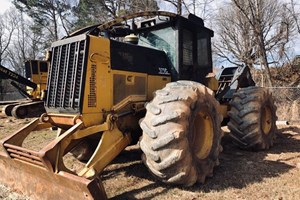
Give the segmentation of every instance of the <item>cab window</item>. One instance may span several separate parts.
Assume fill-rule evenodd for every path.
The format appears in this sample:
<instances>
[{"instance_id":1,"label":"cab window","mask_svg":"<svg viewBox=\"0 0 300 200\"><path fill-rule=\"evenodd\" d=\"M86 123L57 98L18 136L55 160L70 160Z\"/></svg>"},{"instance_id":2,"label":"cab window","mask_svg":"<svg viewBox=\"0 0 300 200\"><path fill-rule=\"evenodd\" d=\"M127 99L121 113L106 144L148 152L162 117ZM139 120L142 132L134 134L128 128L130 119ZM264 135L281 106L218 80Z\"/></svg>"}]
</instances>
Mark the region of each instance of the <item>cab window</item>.
<instances>
[{"instance_id":1,"label":"cab window","mask_svg":"<svg viewBox=\"0 0 300 200\"><path fill-rule=\"evenodd\" d=\"M47 62L40 62L40 72L48 72L48 69Z\"/></svg>"},{"instance_id":2,"label":"cab window","mask_svg":"<svg viewBox=\"0 0 300 200\"><path fill-rule=\"evenodd\" d=\"M38 74L38 62L36 61L31 61L32 73L33 74Z\"/></svg>"},{"instance_id":3,"label":"cab window","mask_svg":"<svg viewBox=\"0 0 300 200\"><path fill-rule=\"evenodd\" d=\"M199 66L202 67L207 67L209 64L208 47L208 39L206 38L201 37L200 33L199 35L198 33L197 40L197 61Z\"/></svg>"}]
</instances>

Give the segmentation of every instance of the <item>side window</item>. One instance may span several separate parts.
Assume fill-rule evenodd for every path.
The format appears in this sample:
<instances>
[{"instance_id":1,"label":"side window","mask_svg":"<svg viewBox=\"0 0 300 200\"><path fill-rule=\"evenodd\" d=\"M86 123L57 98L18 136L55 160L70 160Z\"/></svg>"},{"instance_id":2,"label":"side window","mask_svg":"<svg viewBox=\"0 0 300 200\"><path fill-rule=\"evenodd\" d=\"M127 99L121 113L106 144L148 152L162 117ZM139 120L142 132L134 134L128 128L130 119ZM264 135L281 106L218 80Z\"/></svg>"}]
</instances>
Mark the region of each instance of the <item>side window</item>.
<instances>
[{"instance_id":1,"label":"side window","mask_svg":"<svg viewBox=\"0 0 300 200\"><path fill-rule=\"evenodd\" d=\"M25 74L26 78L31 78L31 74L30 61L26 61L25 64Z\"/></svg>"},{"instance_id":2,"label":"side window","mask_svg":"<svg viewBox=\"0 0 300 200\"><path fill-rule=\"evenodd\" d=\"M192 32L185 29L183 31L183 65L193 65L193 34Z\"/></svg>"},{"instance_id":3,"label":"side window","mask_svg":"<svg viewBox=\"0 0 300 200\"><path fill-rule=\"evenodd\" d=\"M47 62L45 62L41 61L40 64L40 72L48 72Z\"/></svg>"},{"instance_id":4,"label":"side window","mask_svg":"<svg viewBox=\"0 0 300 200\"><path fill-rule=\"evenodd\" d=\"M178 63L177 47L178 49L177 44L178 30L174 29L171 27L167 27L167 28L159 30L155 30L150 32L145 33L141 33L139 36L139 45L153 48L165 51L173 66L175 68L178 70L178 66L177 61Z\"/></svg>"},{"instance_id":5,"label":"side window","mask_svg":"<svg viewBox=\"0 0 300 200\"><path fill-rule=\"evenodd\" d=\"M208 38L206 38L198 34L197 37L197 61L199 66L203 66L205 67L209 65L208 47Z\"/></svg>"},{"instance_id":6,"label":"side window","mask_svg":"<svg viewBox=\"0 0 300 200\"><path fill-rule=\"evenodd\" d=\"M32 73L34 74L38 74L38 62L36 61L31 61Z\"/></svg>"}]
</instances>

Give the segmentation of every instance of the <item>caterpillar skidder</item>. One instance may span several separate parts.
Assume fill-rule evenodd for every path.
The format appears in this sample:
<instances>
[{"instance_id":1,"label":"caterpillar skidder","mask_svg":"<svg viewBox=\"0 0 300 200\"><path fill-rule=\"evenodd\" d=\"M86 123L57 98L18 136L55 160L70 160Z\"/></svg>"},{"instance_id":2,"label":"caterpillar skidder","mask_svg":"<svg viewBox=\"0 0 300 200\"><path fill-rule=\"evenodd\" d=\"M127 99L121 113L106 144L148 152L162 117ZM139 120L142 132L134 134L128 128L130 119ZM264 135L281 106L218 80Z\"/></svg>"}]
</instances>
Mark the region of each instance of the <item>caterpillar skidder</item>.
<instances>
[{"instance_id":1,"label":"caterpillar skidder","mask_svg":"<svg viewBox=\"0 0 300 200\"><path fill-rule=\"evenodd\" d=\"M101 172L124 148L140 138L140 146L143 152L142 160L157 179L172 184L191 185L197 182L204 182L205 178L212 175L214 167L219 163L218 156L222 149L220 142L222 136L221 123L228 124L234 142L243 148L256 150L269 148L272 144L276 127L275 107L270 93L264 88L255 87L247 67L235 67L225 68L217 80L212 73L211 37L213 37L213 31L205 27L202 19L190 14L187 18L166 12L144 12L116 19L108 23L100 24L82 29L52 44L52 58L49 72L45 107L47 112L1 142L6 152L1 154L0 165L2 172L0 181L12 187L37 198L58 199L105 199L106 195L100 177ZM53 126L59 127L57 137L39 151L32 150L22 146L24 139L32 132ZM87 161L84 167L76 172L64 166L64 156L71 151L78 159Z\"/></svg>"},{"instance_id":2,"label":"caterpillar skidder","mask_svg":"<svg viewBox=\"0 0 300 200\"><path fill-rule=\"evenodd\" d=\"M3 66L0 66L0 79L12 79L11 83L20 93L22 95L27 99L23 100L19 100L12 102L0 102L1 105L7 104L2 108L2 112L8 116L14 116L15 118L38 117L45 112L44 103L43 99L45 95L44 92L46 89L47 78L48 68L49 62L41 60L29 60L25 62L25 70L26 78L8 69ZM16 82L26 86L26 90L20 87Z\"/></svg>"}]
</instances>

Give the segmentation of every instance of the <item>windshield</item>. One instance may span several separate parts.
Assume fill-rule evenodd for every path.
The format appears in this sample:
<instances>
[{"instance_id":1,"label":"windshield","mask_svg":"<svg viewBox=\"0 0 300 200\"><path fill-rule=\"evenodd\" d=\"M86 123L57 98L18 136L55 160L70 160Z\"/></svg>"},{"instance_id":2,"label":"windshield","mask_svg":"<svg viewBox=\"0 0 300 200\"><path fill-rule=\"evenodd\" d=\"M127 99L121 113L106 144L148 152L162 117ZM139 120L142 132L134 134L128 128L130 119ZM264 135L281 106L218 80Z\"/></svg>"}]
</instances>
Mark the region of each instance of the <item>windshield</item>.
<instances>
[{"instance_id":1,"label":"windshield","mask_svg":"<svg viewBox=\"0 0 300 200\"><path fill-rule=\"evenodd\" d=\"M139 42L138 44L142 46L153 48L164 51L167 55L173 67L177 69L177 55L176 51L177 47L176 48L177 42L177 33L178 31L173 29L172 27L169 27L164 29L156 30L150 32L142 33L139 36Z\"/></svg>"}]
</instances>

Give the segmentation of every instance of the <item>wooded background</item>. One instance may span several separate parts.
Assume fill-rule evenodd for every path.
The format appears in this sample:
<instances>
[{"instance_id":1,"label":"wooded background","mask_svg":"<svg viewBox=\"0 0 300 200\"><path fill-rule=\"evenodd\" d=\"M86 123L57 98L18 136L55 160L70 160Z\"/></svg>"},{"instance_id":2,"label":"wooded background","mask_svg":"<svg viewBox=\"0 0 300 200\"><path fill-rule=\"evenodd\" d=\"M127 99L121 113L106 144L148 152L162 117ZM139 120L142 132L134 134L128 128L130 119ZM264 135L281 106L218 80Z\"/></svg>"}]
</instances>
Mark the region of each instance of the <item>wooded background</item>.
<instances>
[{"instance_id":1,"label":"wooded background","mask_svg":"<svg viewBox=\"0 0 300 200\"><path fill-rule=\"evenodd\" d=\"M253 70L259 70L264 76L268 86L274 85L274 78L270 69L290 65L297 52L294 51L296 40L300 33L300 3L293 0L211 0L76 0L12 0L13 6L0 16L0 63L12 69L18 73L24 76L24 61L28 59L42 59L46 49L50 47L51 43L80 28L90 25L106 22L120 16L136 12L151 10L165 10L184 15L191 13L203 18L206 25L215 31L215 35L213 39L213 50L214 66L219 67L223 65L247 65ZM0 85L0 94L6 89Z\"/></svg>"}]
</instances>

